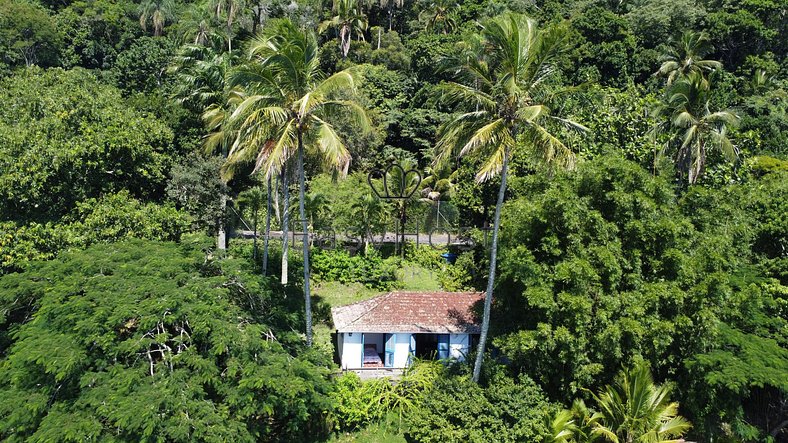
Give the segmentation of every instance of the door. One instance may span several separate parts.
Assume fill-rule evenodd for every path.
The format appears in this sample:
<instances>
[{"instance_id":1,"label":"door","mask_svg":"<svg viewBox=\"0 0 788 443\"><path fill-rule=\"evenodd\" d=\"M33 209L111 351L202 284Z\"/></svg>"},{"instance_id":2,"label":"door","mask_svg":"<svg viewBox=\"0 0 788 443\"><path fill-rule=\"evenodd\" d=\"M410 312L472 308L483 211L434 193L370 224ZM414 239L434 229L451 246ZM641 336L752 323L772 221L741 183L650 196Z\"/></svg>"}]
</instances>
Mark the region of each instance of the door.
<instances>
[{"instance_id":1,"label":"door","mask_svg":"<svg viewBox=\"0 0 788 443\"><path fill-rule=\"evenodd\" d=\"M385 334L385 356L384 367L394 367L394 360L396 344L396 334Z\"/></svg>"},{"instance_id":2,"label":"door","mask_svg":"<svg viewBox=\"0 0 788 443\"><path fill-rule=\"evenodd\" d=\"M415 356L416 348L416 343L415 334L411 334L409 338L409 349L407 362L407 366L411 366L413 362L413 357Z\"/></svg>"},{"instance_id":3,"label":"door","mask_svg":"<svg viewBox=\"0 0 788 443\"><path fill-rule=\"evenodd\" d=\"M449 334L439 334L437 338L437 355L438 359L449 359Z\"/></svg>"}]
</instances>

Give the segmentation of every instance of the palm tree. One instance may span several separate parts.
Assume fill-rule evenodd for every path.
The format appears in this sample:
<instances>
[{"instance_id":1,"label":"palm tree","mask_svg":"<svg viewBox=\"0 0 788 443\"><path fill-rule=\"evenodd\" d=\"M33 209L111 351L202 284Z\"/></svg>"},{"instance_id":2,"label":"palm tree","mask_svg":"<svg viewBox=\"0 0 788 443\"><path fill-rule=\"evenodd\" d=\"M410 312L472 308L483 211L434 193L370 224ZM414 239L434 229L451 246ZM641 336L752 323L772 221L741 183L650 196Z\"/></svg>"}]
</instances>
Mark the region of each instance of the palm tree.
<instances>
[{"instance_id":1,"label":"palm tree","mask_svg":"<svg viewBox=\"0 0 788 443\"><path fill-rule=\"evenodd\" d=\"M216 33L214 29L213 15L205 7L197 6L192 6L186 10L183 17L177 22L178 33L182 41L192 45L207 46L211 45L216 39Z\"/></svg>"},{"instance_id":2,"label":"palm tree","mask_svg":"<svg viewBox=\"0 0 788 443\"><path fill-rule=\"evenodd\" d=\"M324 32L327 28L333 28L337 29L340 39L340 47L343 58L347 57L350 47L350 41L354 32L360 40L364 40L364 36L363 32L367 30L368 24L366 15L361 11L360 4L355 0L334 0L332 11L335 16L321 23L318 29L320 33Z\"/></svg>"},{"instance_id":3,"label":"palm tree","mask_svg":"<svg viewBox=\"0 0 788 443\"><path fill-rule=\"evenodd\" d=\"M728 128L738 125L739 117L734 113L727 110L712 112L708 96L709 88L701 73L693 72L673 83L666 91L666 97L663 102L656 110L656 115L662 120L654 129L655 134L666 133L668 137L663 149L663 154L672 149L676 149L676 159L679 170L687 172L688 184L694 184L703 174L709 146L718 148L729 161L734 162L738 157L738 151L727 136Z\"/></svg>"},{"instance_id":4,"label":"palm tree","mask_svg":"<svg viewBox=\"0 0 788 443\"><path fill-rule=\"evenodd\" d=\"M371 193L366 193L361 196L361 198L352 205L353 219L359 221L358 232L362 239L362 248L365 254L369 251L369 245L372 241L375 233L385 232L386 206L384 202Z\"/></svg>"},{"instance_id":5,"label":"palm tree","mask_svg":"<svg viewBox=\"0 0 788 443\"><path fill-rule=\"evenodd\" d=\"M233 25L238 17L239 13L245 9L245 2L242 0L211 0L210 6L216 19L224 21L226 35L228 46L228 52L232 52Z\"/></svg>"},{"instance_id":6,"label":"palm tree","mask_svg":"<svg viewBox=\"0 0 788 443\"><path fill-rule=\"evenodd\" d=\"M173 13L175 6L172 0L144 0L138 8L140 27L146 32L149 20L152 24L154 37L163 35L163 30L166 23L174 18Z\"/></svg>"},{"instance_id":7,"label":"palm tree","mask_svg":"<svg viewBox=\"0 0 788 443\"><path fill-rule=\"evenodd\" d=\"M272 196L276 191L271 186L272 177L268 175L267 180L267 187L266 189L267 199L266 222L264 240L264 247L262 267L262 274L267 275L269 251L269 244L271 220L272 204Z\"/></svg>"},{"instance_id":8,"label":"palm tree","mask_svg":"<svg viewBox=\"0 0 788 443\"><path fill-rule=\"evenodd\" d=\"M701 75L705 72L710 72L722 68L722 64L718 61L702 59L713 51L708 37L704 32L698 33L691 31L686 31L682 35L676 46L669 49L667 53L662 56L662 64L656 74L660 76L667 77L667 84L670 86L673 82L679 78L688 76L694 72ZM708 83L704 81L702 85L708 89Z\"/></svg>"},{"instance_id":9,"label":"palm tree","mask_svg":"<svg viewBox=\"0 0 788 443\"><path fill-rule=\"evenodd\" d=\"M220 105L227 100L227 79L231 66L231 56L227 54L216 54L211 48L200 45L185 45L176 57L173 65L168 69L168 73L175 75L177 80L174 87L173 96L178 102L194 110L205 111L212 106ZM218 121L220 127L223 120Z\"/></svg>"},{"instance_id":10,"label":"palm tree","mask_svg":"<svg viewBox=\"0 0 788 443\"><path fill-rule=\"evenodd\" d=\"M252 213L253 235L253 259L257 260L258 252L257 240L258 224L258 219L259 213L262 208L262 202L263 194L259 187L254 187L239 194L238 199L239 204L247 207Z\"/></svg>"},{"instance_id":11,"label":"palm tree","mask_svg":"<svg viewBox=\"0 0 788 443\"><path fill-rule=\"evenodd\" d=\"M364 109L356 101L333 98L346 91L355 92L357 77L353 70L345 70L327 77L319 70L319 52L315 33L299 29L288 19L273 24L251 42L249 52L250 62L239 68L233 78L241 98L230 119L239 132L229 153L227 165L255 160L255 172L262 171L269 177L285 170L293 156L297 156L299 188L299 210L304 236L303 246L306 331L307 345L312 345L312 323L308 234L309 230L305 210L305 178L304 163L305 151L321 157L322 163L345 174L350 164L350 153L328 120L328 113L346 112L366 130L371 125Z\"/></svg>"},{"instance_id":12,"label":"palm tree","mask_svg":"<svg viewBox=\"0 0 788 443\"><path fill-rule=\"evenodd\" d=\"M388 22L388 30L391 31L393 27L393 22L394 8L400 8L404 6L404 0L379 0L379 6L387 8Z\"/></svg>"},{"instance_id":13,"label":"palm tree","mask_svg":"<svg viewBox=\"0 0 788 443\"><path fill-rule=\"evenodd\" d=\"M445 34L453 32L457 27L457 18L455 12L458 6L455 0L433 0L428 5L419 15L419 20L425 24L425 29L432 32L439 31Z\"/></svg>"},{"instance_id":14,"label":"palm tree","mask_svg":"<svg viewBox=\"0 0 788 443\"><path fill-rule=\"evenodd\" d=\"M307 192L304 196L304 201L305 213L309 224L307 225L313 230L322 227L323 216L325 215L329 208L329 200L325 194L318 192ZM294 207L290 209L294 212L298 209Z\"/></svg>"},{"instance_id":15,"label":"palm tree","mask_svg":"<svg viewBox=\"0 0 788 443\"><path fill-rule=\"evenodd\" d=\"M460 106L462 112L439 128L439 140L437 144L437 162L445 162L459 156L475 153L487 157L476 178L481 182L500 174L501 180L495 214L488 280L479 346L474 367L473 380L478 382L488 333L495 275L500 215L506 188L508 166L512 155L519 152L530 154L539 161L571 168L574 164L574 154L551 131L547 125L557 123L579 130L585 130L581 125L552 115L546 103L550 96L545 82L556 70L554 59L566 45L566 27L555 26L540 30L535 21L522 15L509 13L483 23L481 31L484 51L478 58L468 58L466 64L455 71L460 81L445 83L439 89L443 100Z\"/></svg>"},{"instance_id":16,"label":"palm tree","mask_svg":"<svg viewBox=\"0 0 788 443\"><path fill-rule=\"evenodd\" d=\"M606 386L599 394L594 396L601 411L601 418L594 428L594 433L613 443L676 443L682 441L678 438L691 427L690 423L678 414L678 403L669 401L668 396L671 390L666 386L655 385L648 366L641 363L632 369L621 372L612 386Z\"/></svg>"}]
</instances>

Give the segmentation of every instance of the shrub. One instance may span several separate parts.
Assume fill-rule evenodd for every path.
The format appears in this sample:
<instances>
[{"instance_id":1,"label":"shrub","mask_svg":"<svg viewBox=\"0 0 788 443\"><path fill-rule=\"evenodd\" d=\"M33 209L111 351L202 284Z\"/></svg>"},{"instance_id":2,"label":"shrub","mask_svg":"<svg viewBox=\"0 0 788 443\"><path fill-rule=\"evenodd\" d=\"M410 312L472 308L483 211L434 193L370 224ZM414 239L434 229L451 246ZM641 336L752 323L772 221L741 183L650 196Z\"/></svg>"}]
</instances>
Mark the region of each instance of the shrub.
<instances>
[{"instance_id":1,"label":"shrub","mask_svg":"<svg viewBox=\"0 0 788 443\"><path fill-rule=\"evenodd\" d=\"M432 361L417 361L408 368L400 379L395 381L385 378L363 381L354 373L348 373L342 376L337 380L336 389L331 395L335 405L334 416L334 428L338 431L352 431L376 422L380 422L389 415L395 415L401 420L406 412L417 407L435 383L445 372L442 365L438 362Z\"/></svg>"},{"instance_id":2,"label":"shrub","mask_svg":"<svg viewBox=\"0 0 788 443\"><path fill-rule=\"evenodd\" d=\"M335 250L317 250L312 256L312 276L317 280L340 282L344 284L358 282L365 284L368 288L383 290L391 289L396 281L397 258L383 259L375 253L371 253L364 256L360 255L352 256L345 250L337 249Z\"/></svg>"},{"instance_id":3,"label":"shrub","mask_svg":"<svg viewBox=\"0 0 788 443\"><path fill-rule=\"evenodd\" d=\"M517 382L505 376L496 377L486 389L472 382L469 378L463 376L441 379L424 399L406 415L406 427L405 437L408 442L428 443L433 442L503 442L538 441L545 431L545 420L555 408L547 402L543 393L530 378L522 377Z\"/></svg>"}]
</instances>

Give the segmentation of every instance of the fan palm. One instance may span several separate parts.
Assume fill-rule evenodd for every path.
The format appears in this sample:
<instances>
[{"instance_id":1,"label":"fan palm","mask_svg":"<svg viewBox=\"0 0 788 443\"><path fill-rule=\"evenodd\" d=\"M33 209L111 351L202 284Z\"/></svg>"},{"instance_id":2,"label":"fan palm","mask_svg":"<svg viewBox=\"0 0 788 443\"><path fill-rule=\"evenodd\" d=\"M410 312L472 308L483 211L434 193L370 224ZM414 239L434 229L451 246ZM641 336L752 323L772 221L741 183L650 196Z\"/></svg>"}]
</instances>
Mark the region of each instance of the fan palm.
<instances>
[{"instance_id":1,"label":"fan palm","mask_svg":"<svg viewBox=\"0 0 788 443\"><path fill-rule=\"evenodd\" d=\"M364 34L362 33L368 29L368 23L366 15L361 11L360 4L355 0L334 0L332 9L333 17L321 23L319 27L320 34L329 28L335 28L338 32L340 39L340 48L343 58L346 58L349 52L351 39L354 32L358 36L359 40L364 40Z\"/></svg>"},{"instance_id":2,"label":"fan palm","mask_svg":"<svg viewBox=\"0 0 788 443\"><path fill-rule=\"evenodd\" d=\"M667 133L668 137L662 154L676 147L676 159L679 170L687 173L688 184L694 184L702 176L706 162L708 147L717 147L729 161L735 161L738 157L738 151L727 136L728 128L738 125L739 117L734 113L727 110L711 112L708 96L708 88L705 84L705 80L700 73L694 72L682 78L667 88L665 101L657 108L656 113L662 121L654 128L655 133Z\"/></svg>"},{"instance_id":3,"label":"fan palm","mask_svg":"<svg viewBox=\"0 0 788 443\"><path fill-rule=\"evenodd\" d=\"M476 58L468 58L466 63L455 71L461 82L444 83L439 89L442 100L458 105L464 111L440 127L436 158L439 163L461 155L476 154L486 158L476 178L481 182L500 174L501 180L495 214L488 281L477 357L474 368L473 379L478 382L489 328L491 304L494 286L500 214L505 194L509 161L515 153L529 154L542 162L570 168L574 165L574 154L551 132L550 125L556 123L580 130L586 129L578 124L552 115L548 106L549 92L545 82L556 71L555 58L565 46L567 34L565 27L559 25L540 30L535 21L522 15L510 13L485 22L482 26L481 35L484 51Z\"/></svg>"},{"instance_id":4,"label":"fan palm","mask_svg":"<svg viewBox=\"0 0 788 443\"><path fill-rule=\"evenodd\" d=\"M662 64L656 74L667 78L667 84L670 85L679 78L688 76L691 74L696 73L701 75L705 72L710 72L722 68L722 64L718 61L702 59L706 56L711 53L713 49L706 34L702 32L698 33L691 31L686 31L682 35L676 46L670 49L666 54L662 56ZM702 86L708 89L708 83L704 80Z\"/></svg>"},{"instance_id":5,"label":"fan palm","mask_svg":"<svg viewBox=\"0 0 788 443\"><path fill-rule=\"evenodd\" d=\"M149 20L153 26L153 32L154 36L159 36L163 35L164 27L166 23L174 18L174 10L175 6L172 0L145 0L138 6L139 20L141 28L146 32Z\"/></svg>"},{"instance_id":6,"label":"fan palm","mask_svg":"<svg viewBox=\"0 0 788 443\"><path fill-rule=\"evenodd\" d=\"M595 425L594 433L613 443L676 443L682 441L679 437L691 427L690 423L678 414L678 403L669 401L668 396L671 390L666 386L655 385L647 365L641 364L630 370L622 371L612 386L606 386L595 398L601 411L601 421Z\"/></svg>"},{"instance_id":7,"label":"fan palm","mask_svg":"<svg viewBox=\"0 0 788 443\"><path fill-rule=\"evenodd\" d=\"M310 287L310 270L307 238L309 230L305 210L305 182L304 157L307 152L319 156L323 164L346 174L350 161L350 155L344 143L329 122L331 116L340 112L348 113L365 131L371 125L364 109L355 101L335 98L342 93L355 91L357 78L353 70L344 70L326 78L319 68L319 54L316 35L312 32L300 30L288 19L271 24L260 37L251 42L249 52L250 62L239 68L233 76L233 83L238 90L238 102L230 118L229 126L238 130L229 154L226 168L232 170L233 165L254 160L254 172L263 171L268 178L284 170L296 155L299 186L299 211L303 229L304 283L307 345L312 344L312 321Z\"/></svg>"}]
</instances>

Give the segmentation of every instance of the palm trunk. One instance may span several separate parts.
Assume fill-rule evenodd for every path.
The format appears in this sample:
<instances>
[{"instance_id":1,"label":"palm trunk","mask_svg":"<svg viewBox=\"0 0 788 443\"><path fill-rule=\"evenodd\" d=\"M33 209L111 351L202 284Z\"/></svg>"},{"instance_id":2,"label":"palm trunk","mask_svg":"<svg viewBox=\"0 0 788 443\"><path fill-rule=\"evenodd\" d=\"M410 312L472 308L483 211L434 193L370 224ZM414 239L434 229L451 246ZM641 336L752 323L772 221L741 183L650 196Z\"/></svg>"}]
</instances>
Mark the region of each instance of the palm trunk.
<instances>
[{"instance_id":1,"label":"palm trunk","mask_svg":"<svg viewBox=\"0 0 788 443\"><path fill-rule=\"evenodd\" d=\"M309 253L308 230L308 225L305 214L305 208L304 204L305 194L304 148L300 131L298 134L298 158L299 180L299 210L304 237L302 242L303 248L304 289L305 299L306 343L308 347L312 347L312 316L310 286L310 268Z\"/></svg>"},{"instance_id":2,"label":"palm trunk","mask_svg":"<svg viewBox=\"0 0 788 443\"><path fill-rule=\"evenodd\" d=\"M258 223L258 209L255 209L253 219L253 231L254 235L253 240L253 260L257 261L256 260L258 255L258 233L257 229Z\"/></svg>"},{"instance_id":3,"label":"palm trunk","mask_svg":"<svg viewBox=\"0 0 788 443\"><path fill-rule=\"evenodd\" d=\"M346 58L349 52L350 45L350 41L351 37L349 28L345 25L343 25L340 30L340 38L342 55L344 60Z\"/></svg>"},{"instance_id":4,"label":"palm trunk","mask_svg":"<svg viewBox=\"0 0 788 443\"><path fill-rule=\"evenodd\" d=\"M490 264L487 288L485 299L482 324L473 374L473 381L477 383L479 382L480 375L485 349L490 322L490 315L497 259L498 236L500 224L500 218L506 187L509 153L508 148L504 153L503 164L501 174L501 181L495 213L492 243L490 255Z\"/></svg>"},{"instance_id":5,"label":"palm trunk","mask_svg":"<svg viewBox=\"0 0 788 443\"><path fill-rule=\"evenodd\" d=\"M271 221L272 199L271 178L269 175L267 183L267 203L266 222L263 251L262 274L267 276L268 260L269 247L270 227Z\"/></svg>"},{"instance_id":6,"label":"palm trunk","mask_svg":"<svg viewBox=\"0 0 788 443\"><path fill-rule=\"evenodd\" d=\"M281 175L276 175L276 182L275 187L273 192L274 204L274 209L277 222L281 224L281 216L280 209L279 194L278 189L279 191Z\"/></svg>"},{"instance_id":7,"label":"palm trunk","mask_svg":"<svg viewBox=\"0 0 788 443\"><path fill-rule=\"evenodd\" d=\"M227 195L223 192L220 196L220 218L218 223L217 242L217 250L226 250L226 239L225 218L225 214L227 203Z\"/></svg>"},{"instance_id":8,"label":"palm trunk","mask_svg":"<svg viewBox=\"0 0 788 443\"><path fill-rule=\"evenodd\" d=\"M288 183L287 164L284 165L282 173L282 186L284 206L282 228L282 251L281 274L280 282L284 285L288 284L288 252L289 242L288 235L289 213L289 196Z\"/></svg>"}]
</instances>

